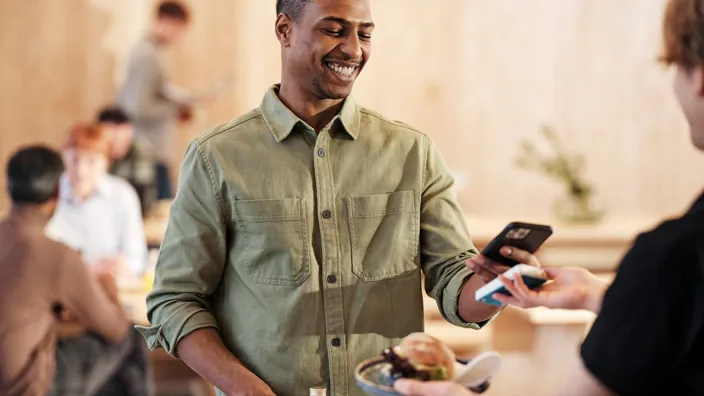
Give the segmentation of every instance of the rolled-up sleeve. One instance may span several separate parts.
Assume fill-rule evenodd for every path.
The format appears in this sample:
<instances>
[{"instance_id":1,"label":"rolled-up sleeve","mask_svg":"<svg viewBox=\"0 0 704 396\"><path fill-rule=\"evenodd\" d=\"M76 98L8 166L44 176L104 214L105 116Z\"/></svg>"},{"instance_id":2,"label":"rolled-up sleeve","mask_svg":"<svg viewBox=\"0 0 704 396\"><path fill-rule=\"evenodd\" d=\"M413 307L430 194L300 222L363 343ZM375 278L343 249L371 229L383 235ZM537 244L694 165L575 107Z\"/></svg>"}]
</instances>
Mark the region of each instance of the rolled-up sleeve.
<instances>
[{"instance_id":1,"label":"rolled-up sleeve","mask_svg":"<svg viewBox=\"0 0 704 396\"><path fill-rule=\"evenodd\" d=\"M137 327L144 336L150 349L164 348L169 354L176 357L176 346L181 339L197 329L210 327L219 328L212 311L211 299L220 281L225 264L226 254L226 235L225 206L218 189L213 169L197 142L192 142L185 154L180 172L179 187L170 211L169 220L156 267L154 286L147 298L147 311L150 327Z\"/></svg>"},{"instance_id":2,"label":"rolled-up sleeve","mask_svg":"<svg viewBox=\"0 0 704 396\"><path fill-rule=\"evenodd\" d=\"M478 329L488 322L472 323L463 321L458 312L459 297L466 282L473 273L463 263L468 259L477 255L477 251L473 245L467 229L463 213L457 201L453 187L454 179L449 168L430 139L425 137L425 168L423 192L421 201L420 228L421 263L425 279L425 289L429 296L436 300L440 313L451 324L462 327Z\"/></svg>"}]
</instances>

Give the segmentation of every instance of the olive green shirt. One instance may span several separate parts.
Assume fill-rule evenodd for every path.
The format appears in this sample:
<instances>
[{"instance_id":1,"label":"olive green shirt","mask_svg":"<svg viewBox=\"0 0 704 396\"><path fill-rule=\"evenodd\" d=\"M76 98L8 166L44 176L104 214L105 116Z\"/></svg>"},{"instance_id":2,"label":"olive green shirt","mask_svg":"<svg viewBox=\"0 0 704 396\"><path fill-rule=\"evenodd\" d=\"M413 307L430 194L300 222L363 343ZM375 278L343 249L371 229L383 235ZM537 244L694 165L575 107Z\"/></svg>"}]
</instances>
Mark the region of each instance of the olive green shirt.
<instances>
[{"instance_id":1,"label":"olive green shirt","mask_svg":"<svg viewBox=\"0 0 704 396\"><path fill-rule=\"evenodd\" d=\"M175 356L178 340L199 328L216 327L230 351L280 396L307 396L311 386L326 385L331 396L364 395L355 384L354 369L361 361L376 356L411 332L424 331L421 270L427 292L435 299L445 319L456 325L478 330L484 323L465 323L458 315L458 296L471 273L463 262L476 254L453 190L453 177L429 136L357 105L351 96L347 98L339 114L319 134L297 117L278 99L276 85L266 93L260 107L193 140L183 159L179 183L157 265L154 286L147 299L150 327L141 329L151 349L162 347Z\"/></svg>"}]
</instances>

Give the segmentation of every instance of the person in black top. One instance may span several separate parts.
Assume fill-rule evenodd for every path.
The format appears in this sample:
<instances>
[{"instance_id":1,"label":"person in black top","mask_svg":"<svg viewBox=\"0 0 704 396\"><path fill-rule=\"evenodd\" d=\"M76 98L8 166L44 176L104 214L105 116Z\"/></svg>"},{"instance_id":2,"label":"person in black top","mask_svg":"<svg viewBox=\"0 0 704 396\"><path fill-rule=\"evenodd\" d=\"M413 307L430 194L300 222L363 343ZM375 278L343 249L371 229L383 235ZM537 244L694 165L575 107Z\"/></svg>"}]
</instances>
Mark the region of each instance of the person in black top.
<instances>
[{"instance_id":1,"label":"person in black top","mask_svg":"<svg viewBox=\"0 0 704 396\"><path fill-rule=\"evenodd\" d=\"M653 230L640 234L620 264L614 282L610 285L582 268L570 267L544 268L552 282L533 292L519 278L514 282L500 276L513 297L494 295L498 301L522 307L546 306L551 308L588 309L599 314L581 348L581 363L568 378L560 395L568 396L641 395L704 395L704 192L683 216L663 222ZM674 91L689 124L692 142L697 149L704 150L704 0L670 0L666 10L663 29L665 49L661 61L675 67ZM395 383L396 389L406 395L470 395L468 391L451 382L430 383L402 380ZM501 253L525 264L539 265L537 259L528 252L505 246ZM477 274L485 277L505 269L488 262L475 261L467 262Z\"/></svg>"},{"instance_id":2,"label":"person in black top","mask_svg":"<svg viewBox=\"0 0 704 396\"><path fill-rule=\"evenodd\" d=\"M133 186L139 198L143 217L150 212L156 200L156 187L155 158L149 146L140 138L135 138L132 125L129 118L121 108L114 106L110 106L102 109L99 113L97 119L98 123L106 132L110 140L110 156L111 164L109 170L110 174L123 178Z\"/></svg>"}]
</instances>

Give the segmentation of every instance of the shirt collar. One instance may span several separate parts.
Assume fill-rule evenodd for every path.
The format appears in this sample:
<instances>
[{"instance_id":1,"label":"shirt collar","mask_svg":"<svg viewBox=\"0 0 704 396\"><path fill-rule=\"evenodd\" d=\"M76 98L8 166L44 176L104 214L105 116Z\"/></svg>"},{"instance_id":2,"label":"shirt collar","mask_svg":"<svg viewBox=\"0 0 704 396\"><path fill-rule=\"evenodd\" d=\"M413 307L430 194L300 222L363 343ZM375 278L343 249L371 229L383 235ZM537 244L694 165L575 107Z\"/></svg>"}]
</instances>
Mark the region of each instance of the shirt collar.
<instances>
[{"instance_id":1,"label":"shirt collar","mask_svg":"<svg viewBox=\"0 0 704 396\"><path fill-rule=\"evenodd\" d=\"M290 135L295 126L300 123L307 126L305 122L298 117L282 103L278 96L279 84L275 84L267 90L260 106L261 113L266 123L277 142L280 142ZM336 115L332 122L340 122L343 128L352 139L356 140L359 134L360 118L359 109L351 95L346 98L338 115Z\"/></svg>"},{"instance_id":2,"label":"shirt collar","mask_svg":"<svg viewBox=\"0 0 704 396\"><path fill-rule=\"evenodd\" d=\"M74 204L78 202L73 192L68 176L64 173L61 177L60 182L60 198L65 201L69 203ZM104 197L109 196L110 192L110 184L107 175L103 175L99 181L92 195L88 199L95 197L103 196Z\"/></svg>"}]
</instances>

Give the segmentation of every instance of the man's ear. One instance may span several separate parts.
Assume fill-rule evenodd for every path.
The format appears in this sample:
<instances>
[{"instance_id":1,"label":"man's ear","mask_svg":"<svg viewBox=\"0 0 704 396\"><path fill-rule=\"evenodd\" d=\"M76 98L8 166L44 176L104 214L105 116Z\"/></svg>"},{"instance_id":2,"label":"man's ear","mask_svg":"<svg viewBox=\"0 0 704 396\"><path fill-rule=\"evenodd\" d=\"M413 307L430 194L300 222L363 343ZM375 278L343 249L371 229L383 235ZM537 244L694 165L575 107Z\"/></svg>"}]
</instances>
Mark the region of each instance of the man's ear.
<instances>
[{"instance_id":1,"label":"man's ear","mask_svg":"<svg viewBox=\"0 0 704 396\"><path fill-rule=\"evenodd\" d=\"M291 37L293 24L291 20L286 14L281 13L276 17L275 28L275 33L282 46L286 47L290 46L291 41Z\"/></svg>"}]
</instances>

